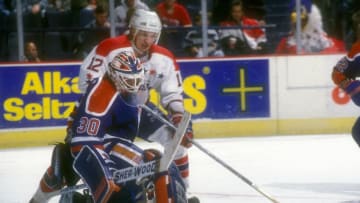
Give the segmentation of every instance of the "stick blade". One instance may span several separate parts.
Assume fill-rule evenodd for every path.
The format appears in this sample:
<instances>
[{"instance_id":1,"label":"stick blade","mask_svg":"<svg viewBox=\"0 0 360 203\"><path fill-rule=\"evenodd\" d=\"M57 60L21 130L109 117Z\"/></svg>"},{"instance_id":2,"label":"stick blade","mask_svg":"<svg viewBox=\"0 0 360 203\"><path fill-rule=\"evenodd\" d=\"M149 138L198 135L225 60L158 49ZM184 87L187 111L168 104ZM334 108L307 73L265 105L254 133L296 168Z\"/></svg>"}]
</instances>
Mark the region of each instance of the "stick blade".
<instances>
[{"instance_id":1,"label":"stick blade","mask_svg":"<svg viewBox=\"0 0 360 203\"><path fill-rule=\"evenodd\" d=\"M179 124L179 125L175 132L171 146L164 154L160 160L160 165L159 170L160 172L168 170L169 167L174 158L175 155L179 147L183 137L185 133L191 119L191 115L189 112L185 112L181 121Z\"/></svg>"}]
</instances>

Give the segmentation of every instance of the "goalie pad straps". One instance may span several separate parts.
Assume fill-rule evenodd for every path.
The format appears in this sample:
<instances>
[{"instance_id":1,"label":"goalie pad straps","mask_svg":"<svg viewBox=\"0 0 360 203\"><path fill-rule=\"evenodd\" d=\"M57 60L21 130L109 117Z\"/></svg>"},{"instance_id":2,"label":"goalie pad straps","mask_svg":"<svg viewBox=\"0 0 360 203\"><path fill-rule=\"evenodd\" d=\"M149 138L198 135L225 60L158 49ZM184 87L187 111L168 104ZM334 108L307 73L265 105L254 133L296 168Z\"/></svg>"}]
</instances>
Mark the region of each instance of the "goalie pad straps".
<instances>
[{"instance_id":1,"label":"goalie pad straps","mask_svg":"<svg viewBox=\"0 0 360 203\"><path fill-rule=\"evenodd\" d=\"M156 203L174 203L173 193L171 188L170 185L170 177L168 173L168 171L164 171L157 174L155 178L155 189L156 199Z\"/></svg>"}]
</instances>

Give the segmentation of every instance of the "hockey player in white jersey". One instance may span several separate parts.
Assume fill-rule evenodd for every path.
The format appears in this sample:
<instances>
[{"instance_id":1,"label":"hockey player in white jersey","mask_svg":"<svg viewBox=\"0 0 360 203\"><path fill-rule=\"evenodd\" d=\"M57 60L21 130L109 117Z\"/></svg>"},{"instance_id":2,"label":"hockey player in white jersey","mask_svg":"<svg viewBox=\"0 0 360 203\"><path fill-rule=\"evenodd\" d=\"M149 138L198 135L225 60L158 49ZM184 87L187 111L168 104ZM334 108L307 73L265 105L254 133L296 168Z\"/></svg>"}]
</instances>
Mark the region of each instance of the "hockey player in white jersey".
<instances>
[{"instance_id":1,"label":"hockey player in white jersey","mask_svg":"<svg viewBox=\"0 0 360 203\"><path fill-rule=\"evenodd\" d=\"M169 117L173 124L177 125L181 119L184 112L182 80L178 64L176 62L173 54L165 48L157 45L161 32L162 26L159 18L156 12L137 9L130 21L129 28L129 34L107 39L99 43L85 59L81 66L80 71L79 87L82 91L87 87L87 83L93 79L103 75L106 71L107 65L114 56L121 51L128 50L134 51L137 56L144 63L146 83L147 87L154 89L160 94L160 102L167 112ZM147 140L161 143L166 148L167 143L172 132L158 120L153 118L144 110L143 112L139 136ZM185 139L175 158L175 162L178 166L184 180L188 185L189 167L187 149L192 144ZM193 133L190 127L185 137L193 138ZM151 103L147 104L155 108Z\"/></svg>"}]
</instances>

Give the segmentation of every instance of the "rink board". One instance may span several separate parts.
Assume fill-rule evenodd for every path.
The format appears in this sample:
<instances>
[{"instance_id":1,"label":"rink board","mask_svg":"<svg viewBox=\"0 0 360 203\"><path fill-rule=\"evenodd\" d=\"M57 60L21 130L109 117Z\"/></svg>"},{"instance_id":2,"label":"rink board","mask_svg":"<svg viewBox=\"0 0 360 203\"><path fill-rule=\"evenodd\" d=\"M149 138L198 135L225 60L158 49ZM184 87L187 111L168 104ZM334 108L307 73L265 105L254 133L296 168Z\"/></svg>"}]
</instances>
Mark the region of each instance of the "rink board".
<instances>
[{"instance_id":1,"label":"rink board","mask_svg":"<svg viewBox=\"0 0 360 203\"><path fill-rule=\"evenodd\" d=\"M350 131L355 118L337 118L333 119L299 119L277 120L257 120L215 121L208 122L204 121L194 121L195 139L208 138L230 137L249 136L265 136L269 135L314 134L350 133ZM35 146L51 145L57 142L63 142L65 137L65 129L63 126L58 128L26 129L21 129L9 131L0 131L0 148L28 147Z\"/></svg>"},{"instance_id":2,"label":"rink board","mask_svg":"<svg viewBox=\"0 0 360 203\"><path fill-rule=\"evenodd\" d=\"M330 77L333 64L343 55L317 55L315 56L277 56L187 60L178 60L182 72L184 91L184 101L185 109L193 115L194 128L196 137L200 138L211 137L223 137L289 134L342 133L350 131L358 110L346 95L334 86ZM0 64L0 102L2 103L0 123L0 147L41 145L63 140L65 134L66 119L80 94L77 86L79 67L80 63L48 63L44 64ZM151 102L158 103L156 92L152 92Z\"/></svg>"}]
</instances>

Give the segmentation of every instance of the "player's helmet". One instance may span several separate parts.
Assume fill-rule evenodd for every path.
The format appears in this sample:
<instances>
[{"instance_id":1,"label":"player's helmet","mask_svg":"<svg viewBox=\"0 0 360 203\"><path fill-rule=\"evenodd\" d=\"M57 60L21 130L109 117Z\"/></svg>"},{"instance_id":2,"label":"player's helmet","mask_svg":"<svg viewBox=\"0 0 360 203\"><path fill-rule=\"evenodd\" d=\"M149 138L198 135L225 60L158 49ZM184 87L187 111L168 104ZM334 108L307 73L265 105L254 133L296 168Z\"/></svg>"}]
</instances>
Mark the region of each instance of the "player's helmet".
<instances>
[{"instance_id":1,"label":"player's helmet","mask_svg":"<svg viewBox=\"0 0 360 203\"><path fill-rule=\"evenodd\" d=\"M136 10L131 18L129 25L130 29L134 29L135 30L135 34L134 35L140 30L144 31L149 32L157 33L157 40L154 42L157 43L160 37L162 26L160 19L157 14L157 13L153 11L149 11L142 9L136 9Z\"/></svg>"},{"instance_id":2,"label":"player's helmet","mask_svg":"<svg viewBox=\"0 0 360 203\"><path fill-rule=\"evenodd\" d=\"M129 51L124 51L126 52L121 52L115 56L109 64L108 73L111 79L114 83L119 92L125 91L133 93L138 91L140 86L144 83L144 70L140 60L136 57L134 53Z\"/></svg>"}]
</instances>

